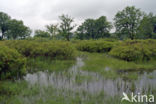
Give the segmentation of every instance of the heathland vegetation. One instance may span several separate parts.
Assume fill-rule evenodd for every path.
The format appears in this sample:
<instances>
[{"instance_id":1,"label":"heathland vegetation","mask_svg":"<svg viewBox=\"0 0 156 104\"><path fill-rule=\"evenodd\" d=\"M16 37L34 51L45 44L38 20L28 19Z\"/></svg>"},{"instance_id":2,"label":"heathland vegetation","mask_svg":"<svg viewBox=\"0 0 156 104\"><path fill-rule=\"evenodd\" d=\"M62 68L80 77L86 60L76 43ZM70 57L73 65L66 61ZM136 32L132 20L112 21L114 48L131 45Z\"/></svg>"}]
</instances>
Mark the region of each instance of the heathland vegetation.
<instances>
[{"instance_id":1,"label":"heathland vegetation","mask_svg":"<svg viewBox=\"0 0 156 104\"><path fill-rule=\"evenodd\" d=\"M67 15L62 15L59 17L61 22L58 24L54 24L46 25L46 30L36 30L32 36L31 34L32 30L28 27L20 20L12 19L7 13L0 12L0 29L1 33L0 40L1 38L0 45L0 102L5 103L18 104L22 104L22 102L14 101L18 99L12 100L22 92L23 96L31 96L37 94L39 89L35 88L30 90L28 87L27 83L23 82L12 82L19 79L23 80L23 76L24 76L28 73L32 73L40 71L59 71L66 70L74 64L77 57L83 57L85 65L80 70L97 72L107 78L111 78L124 77L132 79L136 79L137 75L118 74L117 72L128 71L144 71L142 70L150 71L156 69L156 16L151 13L147 14L136 8L133 6L131 7L127 7L123 10L118 12L114 17L114 26L117 30L113 33L110 32L113 26L113 24L107 20L106 16L102 16L97 19L87 19L79 26L75 29L74 19ZM64 103L56 103L56 101L51 101L50 104L65 104L71 101L71 104L77 102L81 99L77 99L77 100L68 98L71 100ZM25 89L22 91L23 86ZM55 98L58 99L62 98Z\"/></svg>"}]
</instances>

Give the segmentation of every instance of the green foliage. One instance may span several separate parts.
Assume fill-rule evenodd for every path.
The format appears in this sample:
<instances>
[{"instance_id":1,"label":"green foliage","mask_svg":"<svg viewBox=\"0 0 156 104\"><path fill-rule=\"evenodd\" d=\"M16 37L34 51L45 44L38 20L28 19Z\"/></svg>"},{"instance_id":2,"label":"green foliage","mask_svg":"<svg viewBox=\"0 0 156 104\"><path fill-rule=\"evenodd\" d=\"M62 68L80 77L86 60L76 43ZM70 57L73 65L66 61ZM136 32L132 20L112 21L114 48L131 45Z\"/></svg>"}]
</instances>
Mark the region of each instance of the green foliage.
<instances>
[{"instance_id":1,"label":"green foliage","mask_svg":"<svg viewBox=\"0 0 156 104\"><path fill-rule=\"evenodd\" d=\"M119 58L122 59L129 61L139 61L150 60L154 58L156 58L156 41L154 40L136 40L132 41L128 40L130 41L125 41L123 42L119 45L115 47L111 50L109 54L111 55Z\"/></svg>"},{"instance_id":2,"label":"green foliage","mask_svg":"<svg viewBox=\"0 0 156 104\"><path fill-rule=\"evenodd\" d=\"M61 21L61 23L59 29L59 34L65 38L65 39L69 41L73 33L72 34L72 30L73 30L75 26L73 25L72 24L74 20L72 20L74 19L67 15L62 14L64 15L62 15L59 17Z\"/></svg>"},{"instance_id":3,"label":"green foliage","mask_svg":"<svg viewBox=\"0 0 156 104\"><path fill-rule=\"evenodd\" d=\"M123 10L118 12L115 16L114 20L115 20L116 33L117 33L119 38L121 39L128 38L132 39L132 40L136 38L136 35L138 27L139 27L142 16L142 12L138 9L137 9L133 6L129 7L129 6L127 7Z\"/></svg>"},{"instance_id":4,"label":"green foliage","mask_svg":"<svg viewBox=\"0 0 156 104\"><path fill-rule=\"evenodd\" d=\"M5 13L1 12L0 13L0 30L2 33L1 39L5 38L10 39L16 39L25 38L29 36L30 36L31 32L30 28L24 25L23 21L21 21L14 19L10 19L12 18Z\"/></svg>"},{"instance_id":5,"label":"green foliage","mask_svg":"<svg viewBox=\"0 0 156 104\"><path fill-rule=\"evenodd\" d=\"M110 37L110 32L109 34L111 27L112 29L112 26L110 22L108 22L105 16L103 16L99 17L100 18L93 20L95 19L86 19L84 23L78 27L77 32L77 38L80 39L95 39L107 37Z\"/></svg>"},{"instance_id":6,"label":"green foliage","mask_svg":"<svg viewBox=\"0 0 156 104\"><path fill-rule=\"evenodd\" d=\"M84 54L87 58L84 61L85 65L84 63L84 66L80 69L93 72L97 72L102 75L106 78L112 78L114 79L118 77L123 78L133 79L137 79L138 75L136 72L139 71L150 71L155 69L156 67L155 62L156 64L156 60L152 60L147 62L138 62L140 63L132 62L128 62L124 60L121 60L117 58L112 57L107 54L101 53L86 53L88 52L84 53L83 51L83 56ZM126 74L123 72L129 72L129 71L133 73ZM119 73L120 72L122 73Z\"/></svg>"},{"instance_id":7,"label":"green foliage","mask_svg":"<svg viewBox=\"0 0 156 104\"><path fill-rule=\"evenodd\" d=\"M10 20L8 24L8 28L9 28L6 34L7 39L18 39L22 38L22 39L30 36L31 32L30 28L24 25L23 22L24 21L19 21L15 19L11 20Z\"/></svg>"},{"instance_id":8,"label":"green foliage","mask_svg":"<svg viewBox=\"0 0 156 104\"><path fill-rule=\"evenodd\" d=\"M54 60L49 59L51 58L43 57L37 57L35 58L28 58L27 65L27 70L28 72L32 72L43 71L48 70L48 72L59 71L67 70L68 69L73 65L75 64L75 60L56 60L58 59Z\"/></svg>"},{"instance_id":9,"label":"green foliage","mask_svg":"<svg viewBox=\"0 0 156 104\"><path fill-rule=\"evenodd\" d=\"M154 15L151 13L147 14L149 15L145 15L141 21L141 23L138 29L137 38L147 39L152 38L156 38L156 33L154 29L155 29L156 23L156 16L152 16Z\"/></svg>"},{"instance_id":10,"label":"green foliage","mask_svg":"<svg viewBox=\"0 0 156 104\"><path fill-rule=\"evenodd\" d=\"M34 85L30 86L29 84L24 81L18 82L14 82L6 81L8 82L4 82L0 83L2 86L0 91L5 91L5 93L0 94L0 103L3 104L97 104L104 104L107 102L109 104L113 102L113 104L120 104L120 97L107 97L107 94L104 92L98 93L94 95L86 92L84 91L76 92L64 89L57 89L53 88L53 86L44 87L39 85ZM8 93L8 97L7 95ZM114 100L116 101L113 101Z\"/></svg>"},{"instance_id":11,"label":"green foliage","mask_svg":"<svg viewBox=\"0 0 156 104\"><path fill-rule=\"evenodd\" d=\"M102 40L82 40L84 41L80 41L77 43L76 44L77 49L81 51L92 52L109 52L112 48L115 44L116 45L117 42L114 42Z\"/></svg>"},{"instance_id":12,"label":"green foliage","mask_svg":"<svg viewBox=\"0 0 156 104\"><path fill-rule=\"evenodd\" d=\"M51 25L46 25L47 32L49 32L54 39L58 34L58 25L49 24Z\"/></svg>"},{"instance_id":13,"label":"green foliage","mask_svg":"<svg viewBox=\"0 0 156 104\"><path fill-rule=\"evenodd\" d=\"M36 30L35 33L35 37L48 38L50 37L50 34L48 32L41 30Z\"/></svg>"},{"instance_id":14,"label":"green foliage","mask_svg":"<svg viewBox=\"0 0 156 104\"><path fill-rule=\"evenodd\" d=\"M16 78L18 78L25 74L26 70L25 69L26 59L22 57L22 55L18 53L15 49L9 49L8 47L4 46L0 46L0 79Z\"/></svg>"},{"instance_id":15,"label":"green foliage","mask_svg":"<svg viewBox=\"0 0 156 104\"><path fill-rule=\"evenodd\" d=\"M60 41L42 41L44 42L39 41L23 40L17 40L15 41L5 41L5 44L10 47L13 48L17 49L20 53L27 57L36 57L40 56L49 57L52 59L73 59L75 56L76 49L68 42Z\"/></svg>"},{"instance_id":16,"label":"green foliage","mask_svg":"<svg viewBox=\"0 0 156 104\"><path fill-rule=\"evenodd\" d=\"M25 84L27 83L20 83L9 81L0 81L0 96L3 95L12 96L10 95L15 95L20 93L21 90L22 92L23 87L28 85Z\"/></svg>"},{"instance_id":17,"label":"green foliage","mask_svg":"<svg viewBox=\"0 0 156 104\"><path fill-rule=\"evenodd\" d=\"M6 14L7 13L0 12L0 30L2 33L1 39L3 39L5 34L8 29L8 23L11 18L11 17Z\"/></svg>"}]
</instances>

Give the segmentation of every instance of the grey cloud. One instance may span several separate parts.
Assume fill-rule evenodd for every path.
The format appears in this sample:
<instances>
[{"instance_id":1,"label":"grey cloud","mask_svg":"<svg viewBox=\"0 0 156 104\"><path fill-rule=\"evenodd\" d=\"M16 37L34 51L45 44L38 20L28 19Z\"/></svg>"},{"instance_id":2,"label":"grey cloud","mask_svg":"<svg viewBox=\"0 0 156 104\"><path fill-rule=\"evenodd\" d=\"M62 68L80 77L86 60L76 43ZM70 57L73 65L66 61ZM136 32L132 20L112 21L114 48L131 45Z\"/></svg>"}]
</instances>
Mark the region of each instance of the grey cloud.
<instances>
[{"instance_id":1,"label":"grey cloud","mask_svg":"<svg viewBox=\"0 0 156 104\"><path fill-rule=\"evenodd\" d=\"M29 26L33 29L44 29L45 24L56 23L59 21L58 16L62 14L68 14L73 17L75 18L75 22L79 24L87 18L97 18L102 15L103 15L107 16L108 20L113 22L113 19L116 12L123 9L124 7L133 5L142 10L146 12L152 12L155 14L156 14L156 10L155 3L156 5L156 0L1 0L0 7L0 11L6 12L8 14L12 17L18 19L23 20L25 24Z\"/></svg>"}]
</instances>

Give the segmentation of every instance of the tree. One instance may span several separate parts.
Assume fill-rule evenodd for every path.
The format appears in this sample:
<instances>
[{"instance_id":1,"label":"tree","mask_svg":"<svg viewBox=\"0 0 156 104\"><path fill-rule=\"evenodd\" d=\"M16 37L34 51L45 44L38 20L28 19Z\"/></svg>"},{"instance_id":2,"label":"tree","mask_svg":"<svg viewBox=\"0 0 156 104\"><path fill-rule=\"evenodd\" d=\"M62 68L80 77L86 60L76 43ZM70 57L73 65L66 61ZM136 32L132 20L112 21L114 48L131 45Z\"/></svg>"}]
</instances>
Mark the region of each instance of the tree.
<instances>
[{"instance_id":1,"label":"tree","mask_svg":"<svg viewBox=\"0 0 156 104\"><path fill-rule=\"evenodd\" d=\"M51 35L47 32L42 30L36 30L35 33L35 37L36 37L49 38L50 36Z\"/></svg>"},{"instance_id":2,"label":"tree","mask_svg":"<svg viewBox=\"0 0 156 104\"><path fill-rule=\"evenodd\" d=\"M5 34L8 29L8 23L11 18L11 17L6 14L7 13L0 12L0 30L2 34L1 39L3 39Z\"/></svg>"},{"instance_id":3,"label":"tree","mask_svg":"<svg viewBox=\"0 0 156 104\"><path fill-rule=\"evenodd\" d=\"M58 25L57 25L49 24L51 25L46 25L47 32L49 32L53 38L54 37L58 34Z\"/></svg>"},{"instance_id":4,"label":"tree","mask_svg":"<svg viewBox=\"0 0 156 104\"><path fill-rule=\"evenodd\" d=\"M93 20L95 19L86 19L84 23L81 23L83 24L79 26L77 30L77 38L82 39L95 39L108 37L111 35L109 34L111 27L112 29L112 26L110 22L108 22L105 16L103 16L99 17L100 18Z\"/></svg>"},{"instance_id":5,"label":"tree","mask_svg":"<svg viewBox=\"0 0 156 104\"><path fill-rule=\"evenodd\" d=\"M61 23L59 29L59 34L69 41L70 41L70 39L73 33L72 32L73 28L74 30L75 25L72 25L73 21L74 21L73 18L69 17L71 16L65 15L64 14L59 17L61 21Z\"/></svg>"},{"instance_id":6,"label":"tree","mask_svg":"<svg viewBox=\"0 0 156 104\"><path fill-rule=\"evenodd\" d=\"M96 38L100 38L109 37L110 35L110 33L109 33L112 27L111 23L107 21L106 17L105 16L101 16L101 17L97 19L95 24L96 34Z\"/></svg>"},{"instance_id":7,"label":"tree","mask_svg":"<svg viewBox=\"0 0 156 104\"><path fill-rule=\"evenodd\" d=\"M89 39L94 38L95 32L95 23L94 19L87 19L83 22L85 23L81 23L83 24L81 25L77 28L77 38L80 39Z\"/></svg>"},{"instance_id":8,"label":"tree","mask_svg":"<svg viewBox=\"0 0 156 104\"><path fill-rule=\"evenodd\" d=\"M15 20L17 19L13 19L9 21L8 24L8 29L6 33L7 40L8 39L18 39L25 38L30 36L31 32L30 28L24 25L23 22L24 21Z\"/></svg>"},{"instance_id":9,"label":"tree","mask_svg":"<svg viewBox=\"0 0 156 104\"><path fill-rule=\"evenodd\" d=\"M156 16L152 16L154 15L151 13L147 14L149 15L145 15L141 21L141 23L138 29L138 38L144 38L142 39L152 38L156 38L156 34L155 30L156 26L155 28L156 22Z\"/></svg>"},{"instance_id":10,"label":"tree","mask_svg":"<svg viewBox=\"0 0 156 104\"><path fill-rule=\"evenodd\" d=\"M143 16L143 13L139 10L141 9L137 9L133 6L129 7L129 6L127 7L123 10L118 12L115 16L114 20L115 20L116 33L118 34L119 38L129 38L133 40L136 36L137 30L140 24L140 22Z\"/></svg>"}]
</instances>

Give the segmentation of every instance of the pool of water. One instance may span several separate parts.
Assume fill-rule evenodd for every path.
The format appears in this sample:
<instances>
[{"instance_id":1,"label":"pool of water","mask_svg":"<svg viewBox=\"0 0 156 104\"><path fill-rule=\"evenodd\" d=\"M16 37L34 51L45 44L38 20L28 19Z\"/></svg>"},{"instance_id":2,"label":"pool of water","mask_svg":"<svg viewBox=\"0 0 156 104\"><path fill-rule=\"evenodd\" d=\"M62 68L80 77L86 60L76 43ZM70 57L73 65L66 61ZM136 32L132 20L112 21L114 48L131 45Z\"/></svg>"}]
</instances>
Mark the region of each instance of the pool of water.
<instances>
[{"instance_id":1,"label":"pool of water","mask_svg":"<svg viewBox=\"0 0 156 104\"><path fill-rule=\"evenodd\" d=\"M38 72L33 74L27 74L24 78L29 84L30 82L30 86L37 85L41 87L47 87L51 86L54 88L62 90L77 92L86 92L90 94L97 95L102 92L103 92L107 95L111 96L122 95L123 92L129 93L133 92L136 93L140 92L139 93L147 94L148 93L153 94L153 89L156 89L156 71L150 72L144 72L141 74L138 73L139 77L135 80L126 80L122 78L110 79L106 78L98 73L85 71L82 71L81 68L84 64L83 59L81 58L77 58L77 60L76 64L72 66L69 70L67 70L60 72L50 72L46 71L42 72ZM106 71L112 70L108 67L105 67ZM124 73L127 74L129 74L129 72Z\"/></svg>"}]
</instances>

